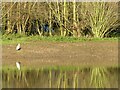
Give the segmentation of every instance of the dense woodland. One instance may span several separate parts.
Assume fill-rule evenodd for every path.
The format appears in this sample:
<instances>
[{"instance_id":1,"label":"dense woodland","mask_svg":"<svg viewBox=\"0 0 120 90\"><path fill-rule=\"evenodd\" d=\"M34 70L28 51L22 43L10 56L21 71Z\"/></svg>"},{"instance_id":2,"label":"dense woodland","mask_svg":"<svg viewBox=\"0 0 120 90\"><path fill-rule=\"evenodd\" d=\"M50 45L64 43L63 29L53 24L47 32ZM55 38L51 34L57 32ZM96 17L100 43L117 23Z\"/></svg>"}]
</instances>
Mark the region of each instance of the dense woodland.
<instances>
[{"instance_id":1,"label":"dense woodland","mask_svg":"<svg viewBox=\"0 0 120 90\"><path fill-rule=\"evenodd\" d=\"M118 10L119 10L118 7L119 6L117 2L75 2L75 0L72 1L74 2L66 2L66 0L63 1L65 2L58 2L57 1L55 2L2 2L2 33L5 34L19 34L30 35L49 36L65 36L84 37L90 37L101 38L108 37L119 36L120 31L120 26L118 18L119 15Z\"/></svg>"}]
</instances>

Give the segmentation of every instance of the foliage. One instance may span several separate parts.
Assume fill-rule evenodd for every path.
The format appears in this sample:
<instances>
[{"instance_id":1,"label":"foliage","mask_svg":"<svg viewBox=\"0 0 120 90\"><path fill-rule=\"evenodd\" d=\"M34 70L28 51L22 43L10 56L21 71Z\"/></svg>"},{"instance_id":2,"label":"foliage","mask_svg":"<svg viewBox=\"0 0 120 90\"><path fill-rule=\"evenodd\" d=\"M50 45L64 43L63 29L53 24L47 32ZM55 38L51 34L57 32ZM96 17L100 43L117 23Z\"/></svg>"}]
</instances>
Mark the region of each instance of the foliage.
<instances>
[{"instance_id":1,"label":"foliage","mask_svg":"<svg viewBox=\"0 0 120 90\"><path fill-rule=\"evenodd\" d=\"M93 3L88 3L84 5L86 6L85 9L86 13L83 13L84 15L86 14L86 18L88 19L90 27L91 27L91 31L92 31L94 37L104 38L102 37L104 37L113 30L115 30L116 26L118 27L119 23L118 25L118 6L117 4L119 3L113 2L114 3L108 2L91 2Z\"/></svg>"},{"instance_id":2,"label":"foliage","mask_svg":"<svg viewBox=\"0 0 120 90\"><path fill-rule=\"evenodd\" d=\"M117 8L118 10L117 4L119 3L111 2L86 2L74 2L76 1L70 2L66 2L66 0L63 1L65 2L58 2L58 0L55 2L2 2L2 33L5 34L12 34L14 33L26 35L38 35L42 37L43 36L56 36L54 35L61 36L65 37L63 36L87 37L91 37L100 38L107 37L110 32L114 30L119 30L115 28L117 28L119 24L117 20L118 16ZM44 28L45 25L47 29Z\"/></svg>"}]
</instances>

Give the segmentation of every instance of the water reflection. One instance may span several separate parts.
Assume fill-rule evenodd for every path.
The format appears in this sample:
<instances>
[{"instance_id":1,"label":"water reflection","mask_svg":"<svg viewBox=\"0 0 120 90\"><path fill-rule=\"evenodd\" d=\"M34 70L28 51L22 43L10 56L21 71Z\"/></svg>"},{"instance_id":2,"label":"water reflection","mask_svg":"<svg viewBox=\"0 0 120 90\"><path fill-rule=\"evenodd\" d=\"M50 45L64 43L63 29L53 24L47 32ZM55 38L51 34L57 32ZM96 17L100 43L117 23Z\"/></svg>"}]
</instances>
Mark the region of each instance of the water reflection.
<instances>
[{"instance_id":1,"label":"water reflection","mask_svg":"<svg viewBox=\"0 0 120 90\"><path fill-rule=\"evenodd\" d=\"M25 88L29 87L34 88L117 88L118 86L118 68L105 68L98 67L94 68L85 68L81 69L79 68L74 70L70 70L54 69L31 69L27 69L19 71L17 70L3 70L2 73L2 84L3 88Z\"/></svg>"}]
</instances>

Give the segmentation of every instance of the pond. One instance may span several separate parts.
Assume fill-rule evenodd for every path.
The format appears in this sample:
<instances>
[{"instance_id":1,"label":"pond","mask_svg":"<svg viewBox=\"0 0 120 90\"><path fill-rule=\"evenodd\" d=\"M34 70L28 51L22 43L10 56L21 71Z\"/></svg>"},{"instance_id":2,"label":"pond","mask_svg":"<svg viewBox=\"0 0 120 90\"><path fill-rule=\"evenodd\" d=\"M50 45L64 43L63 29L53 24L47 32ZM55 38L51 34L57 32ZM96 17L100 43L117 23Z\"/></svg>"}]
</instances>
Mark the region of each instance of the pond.
<instances>
[{"instance_id":1,"label":"pond","mask_svg":"<svg viewBox=\"0 0 120 90\"><path fill-rule=\"evenodd\" d=\"M90 68L85 68L67 69L54 69L56 68L50 69L42 68L32 69L28 69L20 70L20 71L16 69L10 69L2 70L2 87L5 88L118 88L118 70L119 72L118 68L111 68L97 67L94 67Z\"/></svg>"}]
</instances>

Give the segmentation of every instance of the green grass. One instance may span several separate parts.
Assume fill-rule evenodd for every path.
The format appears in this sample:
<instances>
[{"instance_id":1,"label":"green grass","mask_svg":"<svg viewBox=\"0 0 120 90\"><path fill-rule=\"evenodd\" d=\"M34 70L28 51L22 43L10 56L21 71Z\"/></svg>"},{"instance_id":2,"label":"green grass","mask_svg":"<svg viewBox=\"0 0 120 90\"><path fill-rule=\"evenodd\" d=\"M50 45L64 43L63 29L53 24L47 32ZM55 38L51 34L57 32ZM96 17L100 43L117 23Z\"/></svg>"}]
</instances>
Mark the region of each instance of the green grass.
<instances>
[{"instance_id":1,"label":"green grass","mask_svg":"<svg viewBox=\"0 0 120 90\"><path fill-rule=\"evenodd\" d=\"M71 37L67 37L55 36L51 37L50 36L48 37L44 37L46 36L42 37L38 36L39 35L33 36L28 36L22 35L16 34L18 35L11 34L13 35L2 35L2 42L0 42L0 43L5 44L10 44L23 43L31 41L36 41L34 40L41 41L46 41L50 42L48 41L53 42L79 42L94 41L94 42L101 41L117 41L120 39L118 38L85 38L81 37L83 38Z\"/></svg>"},{"instance_id":2,"label":"green grass","mask_svg":"<svg viewBox=\"0 0 120 90\"><path fill-rule=\"evenodd\" d=\"M87 69L84 67L70 66L44 66L42 67L37 68L35 67L22 67L21 69L22 71L29 70L37 70L41 69L46 70L58 70L65 71L74 70L83 69ZM7 66L3 66L2 69L4 71L13 71L15 70L20 71L16 69L18 68L17 67L9 66L11 67ZM87 68L89 68L88 66Z\"/></svg>"},{"instance_id":3,"label":"green grass","mask_svg":"<svg viewBox=\"0 0 120 90\"><path fill-rule=\"evenodd\" d=\"M98 66L100 67L93 67L85 66L87 67L83 66L85 67L81 66L44 66L42 67L36 67L38 68L34 67L21 67L22 72L23 71L30 70L41 70L39 69L46 70L57 70L66 71L79 70L89 70L93 68L109 68L113 69L114 68L115 69L120 68L120 65L119 67L117 66L104 67L100 66L102 67ZM2 69L2 71L20 71L16 68L18 67L12 66L3 66Z\"/></svg>"}]
</instances>

